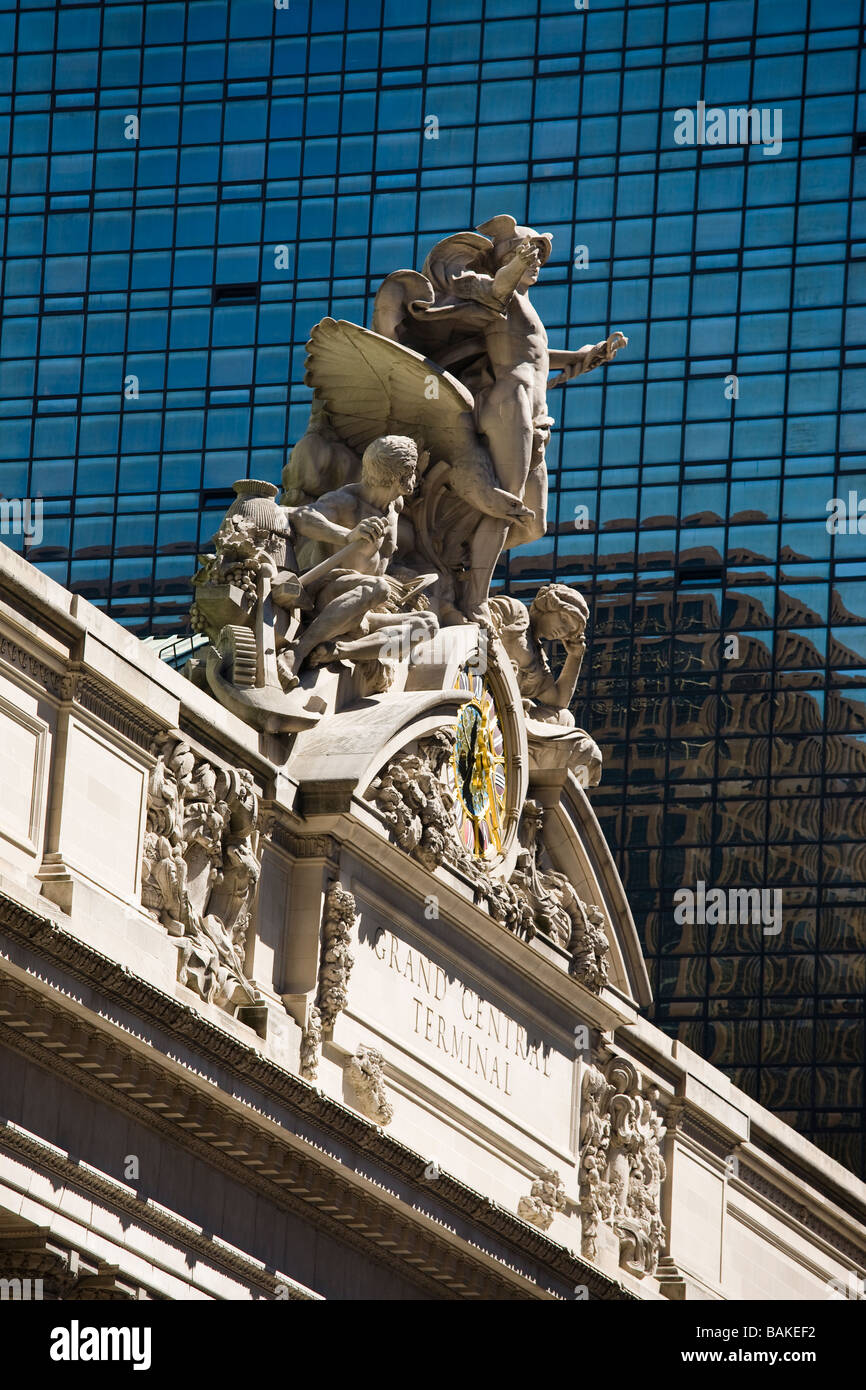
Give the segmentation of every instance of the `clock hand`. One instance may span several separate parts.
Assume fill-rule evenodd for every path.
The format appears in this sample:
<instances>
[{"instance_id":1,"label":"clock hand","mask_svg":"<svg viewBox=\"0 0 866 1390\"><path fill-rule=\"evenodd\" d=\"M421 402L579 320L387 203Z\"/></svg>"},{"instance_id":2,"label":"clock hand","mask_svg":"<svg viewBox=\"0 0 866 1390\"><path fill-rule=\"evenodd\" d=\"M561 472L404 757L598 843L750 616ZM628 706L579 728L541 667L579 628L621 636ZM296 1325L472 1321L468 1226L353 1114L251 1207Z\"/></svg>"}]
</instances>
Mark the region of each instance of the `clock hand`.
<instances>
[{"instance_id":1,"label":"clock hand","mask_svg":"<svg viewBox=\"0 0 866 1390\"><path fill-rule=\"evenodd\" d=\"M478 727L477 722L473 721L469 742L468 752L463 782L463 789L464 801L468 807L473 808L473 800L472 787L474 776Z\"/></svg>"}]
</instances>

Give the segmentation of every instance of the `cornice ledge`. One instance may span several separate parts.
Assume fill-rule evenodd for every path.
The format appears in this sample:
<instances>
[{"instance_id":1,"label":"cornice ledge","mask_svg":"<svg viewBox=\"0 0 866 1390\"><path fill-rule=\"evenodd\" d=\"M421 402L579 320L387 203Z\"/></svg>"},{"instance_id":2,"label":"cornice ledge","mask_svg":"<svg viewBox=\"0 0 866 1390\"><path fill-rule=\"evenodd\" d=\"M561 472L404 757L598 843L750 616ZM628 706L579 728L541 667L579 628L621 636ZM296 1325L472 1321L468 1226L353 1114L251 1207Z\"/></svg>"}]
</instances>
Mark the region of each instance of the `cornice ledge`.
<instances>
[{"instance_id":1,"label":"cornice ledge","mask_svg":"<svg viewBox=\"0 0 866 1390\"><path fill-rule=\"evenodd\" d=\"M267 1297L276 1297L278 1290L287 1289L288 1301L321 1301L322 1296L280 1272L267 1270L261 1263L249 1259L226 1242L212 1239L199 1227L150 1198L141 1198L134 1189L81 1160L75 1160L65 1151L45 1141L8 1119L0 1118L0 1147L53 1173L63 1181L128 1212L136 1221L149 1226L168 1238L192 1248L208 1262L220 1266L254 1286Z\"/></svg>"},{"instance_id":2,"label":"cornice ledge","mask_svg":"<svg viewBox=\"0 0 866 1390\"><path fill-rule=\"evenodd\" d=\"M686 1137L718 1157L727 1157L746 1141L743 1137L697 1106L693 1101L676 1095L665 1107L665 1122L669 1134L678 1138Z\"/></svg>"},{"instance_id":3,"label":"cornice ledge","mask_svg":"<svg viewBox=\"0 0 866 1390\"><path fill-rule=\"evenodd\" d=\"M148 711L147 707L112 682L103 679L93 670L77 670L73 667L70 672L72 683L72 696L74 703L149 753L154 739L165 725L161 717Z\"/></svg>"},{"instance_id":4,"label":"cornice ledge","mask_svg":"<svg viewBox=\"0 0 866 1390\"><path fill-rule=\"evenodd\" d=\"M105 991L115 1003L127 1009L137 1004L140 1013L195 1045L211 1060L234 1068L240 1076L290 1108L316 1121L333 1137L350 1142L372 1156L397 1178L414 1183L422 1182L429 1159L414 1152L363 1117L329 1097L303 1079L277 1066L253 1048L227 1035L189 1005L177 1001L69 933L60 922L46 915L42 916L0 890L0 924L29 945L37 945L80 980ZM580 1281L603 1298L630 1299L634 1296L616 1282L460 1180L443 1174L437 1187L437 1196L461 1217L475 1221L527 1257L540 1261L548 1270L574 1283ZM44 996L31 986L34 1003L44 1004Z\"/></svg>"},{"instance_id":5,"label":"cornice ledge","mask_svg":"<svg viewBox=\"0 0 866 1390\"><path fill-rule=\"evenodd\" d=\"M733 1180L762 1200L763 1205L783 1211L813 1235L823 1240L830 1246L862 1269L866 1269L866 1239L858 1241L825 1220L793 1191L759 1170L761 1155L748 1153L741 1157ZM850 1213L845 1209L845 1215L850 1217Z\"/></svg>"},{"instance_id":6,"label":"cornice ledge","mask_svg":"<svg viewBox=\"0 0 866 1390\"><path fill-rule=\"evenodd\" d=\"M458 1236L451 1221L402 1203L395 1206L389 1185L369 1178L360 1187L347 1170L335 1168L321 1158L319 1144L306 1153L262 1130L256 1115L238 1116L219 1101L198 1097L189 1082L180 1082L153 1063L146 1063L90 1026L85 1069L45 1043L66 1016L59 1007L47 1008L33 989L16 982L15 1025L7 1028L5 1042L40 1066L66 1078L73 1087L119 1108L232 1178L303 1217L313 1225L422 1286L432 1297L461 1298L469 1288L480 1299L516 1299L537 1296L530 1291L537 1288L543 1296L558 1297L513 1253L486 1248L476 1232ZM25 1016L28 1001L33 1001L39 1037L27 1036ZM137 1096L126 1093L124 1065L132 1065ZM189 1130L190 1117L209 1132L207 1138ZM230 1245L229 1251L253 1262L254 1258ZM349 1226L334 1212L352 1215ZM105 1057L97 1066L93 1066L98 1052Z\"/></svg>"},{"instance_id":7,"label":"cornice ledge","mask_svg":"<svg viewBox=\"0 0 866 1390\"><path fill-rule=\"evenodd\" d=\"M817 1173L806 1168L801 1157L786 1150L765 1121L766 1112L752 1116L749 1159L754 1158L753 1167L762 1166L768 1174L791 1185L815 1190L840 1208L848 1219L862 1228L866 1227L866 1202L863 1198L864 1184L853 1174L819 1150L823 1160L837 1168L839 1176L825 1170ZM852 1193L852 1187L860 1188ZM768 1118L775 1120L771 1113Z\"/></svg>"}]
</instances>

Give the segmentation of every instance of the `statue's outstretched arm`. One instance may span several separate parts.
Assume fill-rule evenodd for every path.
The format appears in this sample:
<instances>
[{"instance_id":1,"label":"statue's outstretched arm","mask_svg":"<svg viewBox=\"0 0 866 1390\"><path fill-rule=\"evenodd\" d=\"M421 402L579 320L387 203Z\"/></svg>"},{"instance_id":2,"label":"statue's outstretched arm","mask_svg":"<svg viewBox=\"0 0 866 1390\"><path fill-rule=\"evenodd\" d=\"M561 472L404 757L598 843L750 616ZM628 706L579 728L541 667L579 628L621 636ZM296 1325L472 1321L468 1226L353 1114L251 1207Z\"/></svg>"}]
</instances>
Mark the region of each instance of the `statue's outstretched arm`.
<instances>
[{"instance_id":1,"label":"statue's outstretched arm","mask_svg":"<svg viewBox=\"0 0 866 1390\"><path fill-rule=\"evenodd\" d=\"M611 362L620 348L626 346L628 341L624 334L617 331L601 342L594 344L588 344L576 350L564 350L550 349L549 354L550 369L560 371L560 375L548 384L551 388L561 385L600 366Z\"/></svg>"}]
</instances>

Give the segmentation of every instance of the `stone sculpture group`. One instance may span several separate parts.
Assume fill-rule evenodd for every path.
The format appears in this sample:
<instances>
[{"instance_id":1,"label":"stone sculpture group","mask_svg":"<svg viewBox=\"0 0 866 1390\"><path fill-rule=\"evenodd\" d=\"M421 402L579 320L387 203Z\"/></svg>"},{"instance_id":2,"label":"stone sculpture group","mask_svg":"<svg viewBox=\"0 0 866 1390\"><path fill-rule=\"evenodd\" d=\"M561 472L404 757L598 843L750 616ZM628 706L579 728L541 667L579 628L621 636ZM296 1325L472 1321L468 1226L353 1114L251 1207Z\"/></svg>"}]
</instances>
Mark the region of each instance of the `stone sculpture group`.
<instances>
[{"instance_id":1,"label":"stone sculpture group","mask_svg":"<svg viewBox=\"0 0 866 1390\"><path fill-rule=\"evenodd\" d=\"M545 448L552 423L545 398L551 369L559 385L610 361L627 340L619 333L576 350L552 350L529 293L551 251L551 238L500 214L473 232L460 232L437 243L419 272L400 269L387 276L376 297L371 329L327 318L315 326L309 339L305 381L314 389L310 423L284 468L282 499L273 484L249 479L235 484L236 497L194 579L193 628L209 638L207 657L188 671L239 716L268 732L295 732L314 725L335 702L322 667L352 669L351 698L387 690L393 655L454 624L477 623L500 637L517 669L530 721L568 725L567 709L579 671L587 609L581 596L562 585L549 585L529 610L515 598L490 598L490 583L502 551L542 537L546 527L547 483ZM554 681L542 643L561 639L567 652L563 671Z\"/></svg>"},{"instance_id":2,"label":"stone sculpture group","mask_svg":"<svg viewBox=\"0 0 866 1390\"><path fill-rule=\"evenodd\" d=\"M418 272L400 269L386 278L376 297L371 329L326 318L311 331L305 380L314 389L309 424L283 470L281 497L274 483L244 479L194 578L193 628L208 638L204 656L189 661L185 673L262 734L282 739L283 755L323 721L360 717L397 689L424 703L426 683L407 684L405 668L455 630L472 630L462 649L484 651L487 670L509 670L510 708L540 787L572 775L586 787L600 779L600 751L569 710L581 669L589 610L580 592L560 583L543 584L530 604L489 590L502 551L539 538L546 527L549 373L557 386L611 360L626 341L621 333L575 351L552 350L528 294L551 250L551 239L503 215L437 243ZM268 827L248 775L199 759L179 730L168 731L154 748L142 882L143 903L177 941L179 980L207 1001L254 1019L261 999L244 970L245 941ZM379 760L361 791L395 844L429 871L455 870L493 921L527 942L539 935L565 956L568 971L589 993L599 995L609 979L609 923L599 906L583 902L546 842L546 808L524 789L506 813L508 853L481 855L461 837L456 770L455 691L443 689L445 702L418 734ZM640 1277L654 1271L663 1234L660 1210L662 1122L631 1063L616 1059L583 1068L580 1197L584 1255L593 1260L605 1227L619 1242L621 1264ZM333 879L322 896L318 982L305 1007L300 1074L315 1085L321 1058L348 999L358 921L353 893ZM361 1043L343 1065L348 1097L375 1125L392 1120L382 1052ZM544 1232L568 1203L558 1174L544 1169L519 1202L518 1215Z\"/></svg>"},{"instance_id":3,"label":"stone sculpture group","mask_svg":"<svg viewBox=\"0 0 866 1390\"><path fill-rule=\"evenodd\" d=\"M310 333L305 380L314 390L309 424L283 470L282 493L267 481L244 480L193 580L192 628L208 637L205 655L190 661L184 671L238 716L265 733L291 737L360 702L387 696L397 667L449 629L473 625L492 665L505 661L513 669L532 763L538 769L572 768L585 786L599 781L601 756L591 736L576 727L569 708L581 669L588 606L580 593L560 583L544 584L529 606L512 596L490 594L491 579L502 550L539 538L546 528L548 414L545 394L552 369L559 385L611 360L626 341L621 333L574 351L552 350L529 293L551 251L551 237L502 216L438 242L420 271L399 270L387 276L375 299L372 329L324 318ZM206 786L183 744L162 751L152 780L145 878L145 902L179 939L183 978L207 999L238 1002L245 990L242 966L243 922L255 888L255 860L237 825L258 836L255 808L243 806L242 790ZM570 954L572 973L596 993L607 981L605 914L581 901L565 875L556 871L544 844L542 807L531 799L510 813L520 838L506 875L477 862L456 831L455 796L442 773L454 749L454 728L442 727L390 759L366 791L396 842L432 872L445 863L461 870L494 920L527 940L540 932ZM306 1072L314 1075L317 1042L340 1002L321 998L308 1022ZM228 917L215 913L214 902L240 883ZM565 655L555 676L548 654L559 642ZM225 834L231 832L231 867L223 864Z\"/></svg>"},{"instance_id":4,"label":"stone sculpture group","mask_svg":"<svg viewBox=\"0 0 866 1390\"><path fill-rule=\"evenodd\" d=\"M490 596L490 581L503 550L540 537L547 526L545 447L551 428L545 396L551 369L557 386L611 360L626 340L621 333L575 351L553 350L528 294L551 250L551 238L502 216L438 242L420 271L399 270L387 276L376 297L371 329L326 318L313 329L308 346L306 381L314 389L309 426L285 464L281 499L274 483L244 479L193 580L192 628L208 637L205 656L188 662L185 673L241 718L266 734L293 736L369 698L387 697L397 666L448 629L473 627L493 666L506 662L512 668L532 762L537 769L571 768L585 786L599 781L601 757L592 737L575 727L569 707L581 669L588 607L580 593L560 583L545 584L529 606L509 595ZM229 1007L256 1006L256 994L243 975L244 935L258 876L257 848L262 829L254 794L230 772L199 763L176 730L161 746L151 780L143 882L144 903L178 940L181 979L205 998ZM570 954L572 973L596 993L605 985L609 944L601 909L583 903L546 851L542 807L530 798L508 812L510 835L520 826L506 874L479 863L458 834L454 790L442 774L454 751L453 722L392 756L366 791L396 842L432 872L446 864L460 869L493 919L527 940L540 932ZM330 988L316 1001L308 1024L306 1072L314 1074L318 1038L339 1011L347 946L338 933L336 957L326 963ZM351 908L334 900L325 912L326 924L351 922ZM559 642L565 653L555 676L548 653Z\"/></svg>"}]
</instances>

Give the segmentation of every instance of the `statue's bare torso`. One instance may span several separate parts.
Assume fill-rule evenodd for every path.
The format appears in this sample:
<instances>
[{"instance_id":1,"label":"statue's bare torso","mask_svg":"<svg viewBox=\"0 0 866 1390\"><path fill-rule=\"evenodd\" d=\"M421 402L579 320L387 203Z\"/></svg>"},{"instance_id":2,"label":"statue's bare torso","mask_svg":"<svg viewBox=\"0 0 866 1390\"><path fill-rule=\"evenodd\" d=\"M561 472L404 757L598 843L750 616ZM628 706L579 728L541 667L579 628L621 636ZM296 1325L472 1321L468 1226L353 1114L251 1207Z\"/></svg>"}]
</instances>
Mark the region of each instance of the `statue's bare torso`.
<instances>
[{"instance_id":1,"label":"statue's bare torso","mask_svg":"<svg viewBox=\"0 0 866 1390\"><path fill-rule=\"evenodd\" d=\"M492 320L484 335L491 368L497 381L519 382L528 390L534 417L546 414L546 387L550 368L547 332L528 294L524 291L513 294L505 317Z\"/></svg>"}]
</instances>

